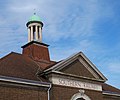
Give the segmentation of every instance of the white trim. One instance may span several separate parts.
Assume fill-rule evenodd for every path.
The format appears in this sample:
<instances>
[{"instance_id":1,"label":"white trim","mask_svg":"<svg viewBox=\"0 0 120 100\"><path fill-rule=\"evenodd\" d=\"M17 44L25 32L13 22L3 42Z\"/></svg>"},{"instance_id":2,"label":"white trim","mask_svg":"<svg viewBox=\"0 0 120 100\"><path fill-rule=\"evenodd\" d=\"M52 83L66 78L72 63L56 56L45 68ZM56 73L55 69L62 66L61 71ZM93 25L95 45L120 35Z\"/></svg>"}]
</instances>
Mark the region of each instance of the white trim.
<instances>
[{"instance_id":1,"label":"white trim","mask_svg":"<svg viewBox=\"0 0 120 100\"><path fill-rule=\"evenodd\" d=\"M15 83L19 84L28 85L37 86L50 87L50 83L42 82L31 80L23 79L10 77L2 76L0 76L0 81L7 82Z\"/></svg>"},{"instance_id":2,"label":"white trim","mask_svg":"<svg viewBox=\"0 0 120 100\"><path fill-rule=\"evenodd\" d=\"M49 47L39 44L34 43L32 44L36 45L47 48ZM39 42L38 40L37 42Z\"/></svg>"},{"instance_id":3,"label":"white trim","mask_svg":"<svg viewBox=\"0 0 120 100\"><path fill-rule=\"evenodd\" d=\"M86 56L82 53L81 54L81 55L90 65L98 74L99 75L106 81L107 81L107 79L97 68Z\"/></svg>"},{"instance_id":4,"label":"white trim","mask_svg":"<svg viewBox=\"0 0 120 100\"><path fill-rule=\"evenodd\" d=\"M64 60L63 60L55 65L43 71L46 72L59 68L60 66L61 68L61 64L69 62L69 58L70 59L74 58L75 55L77 55L77 52L76 54L71 56Z\"/></svg>"},{"instance_id":5,"label":"white trim","mask_svg":"<svg viewBox=\"0 0 120 100\"><path fill-rule=\"evenodd\" d=\"M85 66L87 70L97 79L99 79L98 75L93 71L94 70L90 68L83 60L84 59L79 58L79 60L84 66L84 68Z\"/></svg>"},{"instance_id":6,"label":"white trim","mask_svg":"<svg viewBox=\"0 0 120 100\"><path fill-rule=\"evenodd\" d=\"M112 93L103 92L102 94L105 95L115 96L119 96L120 98L120 94Z\"/></svg>"},{"instance_id":7,"label":"white trim","mask_svg":"<svg viewBox=\"0 0 120 100\"><path fill-rule=\"evenodd\" d=\"M77 53L58 63L59 63L43 71L47 74L47 73L49 73L49 72L54 70L54 71L57 71L57 70L59 71L61 69L67 66L67 65L71 63L71 61L77 60L76 59L79 59L79 56L81 56L92 68L94 71L91 71L91 72L94 72L94 74L92 73L95 77L98 78L97 74L103 79L105 82L107 79L97 68L82 52ZM97 72L95 73L95 72ZM96 73L98 73L96 74ZM95 71L95 72L94 71Z\"/></svg>"},{"instance_id":8,"label":"white trim","mask_svg":"<svg viewBox=\"0 0 120 100\"><path fill-rule=\"evenodd\" d=\"M68 76L72 76L72 77L84 79L96 81L103 82L103 80L92 78L81 76L70 74L57 71L51 71L54 73L63 75Z\"/></svg>"}]
</instances>

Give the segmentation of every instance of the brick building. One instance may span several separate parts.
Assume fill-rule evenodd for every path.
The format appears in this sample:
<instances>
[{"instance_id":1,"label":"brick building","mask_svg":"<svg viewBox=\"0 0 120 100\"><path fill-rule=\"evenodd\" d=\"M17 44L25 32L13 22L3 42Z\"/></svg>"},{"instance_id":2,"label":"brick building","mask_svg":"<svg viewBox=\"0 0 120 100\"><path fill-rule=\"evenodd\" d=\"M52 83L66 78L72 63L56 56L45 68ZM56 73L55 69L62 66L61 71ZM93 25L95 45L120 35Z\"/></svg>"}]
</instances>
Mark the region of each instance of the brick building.
<instances>
[{"instance_id":1,"label":"brick building","mask_svg":"<svg viewBox=\"0 0 120 100\"><path fill-rule=\"evenodd\" d=\"M28 31L28 43L23 46L22 45L23 50L22 54L20 54L13 52L0 59L0 100L120 100L120 90L114 87L107 84L106 83L107 79L97 68L82 52L77 53L59 62L51 61L49 54L48 45L42 42L42 30L43 24L40 19L35 13L30 19L26 25L27 25Z\"/></svg>"}]
</instances>

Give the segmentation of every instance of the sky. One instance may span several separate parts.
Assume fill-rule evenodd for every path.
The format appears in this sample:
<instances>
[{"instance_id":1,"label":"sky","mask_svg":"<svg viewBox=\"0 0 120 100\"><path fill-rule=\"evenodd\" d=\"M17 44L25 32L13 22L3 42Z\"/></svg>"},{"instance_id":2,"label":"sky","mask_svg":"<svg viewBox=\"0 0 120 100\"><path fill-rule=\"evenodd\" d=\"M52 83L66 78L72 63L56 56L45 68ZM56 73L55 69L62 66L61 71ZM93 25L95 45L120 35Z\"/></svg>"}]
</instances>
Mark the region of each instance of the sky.
<instances>
[{"instance_id":1,"label":"sky","mask_svg":"<svg viewBox=\"0 0 120 100\"><path fill-rule=\"evenodd\" d=\"M27 43L27 38L28 36L26 24L29 19L33 14L35 11L41 19L44 24L43 31L42 36L43 34L43 42L49 44L50 55L52 60L58 61L66 58L77 52L82 51L97 67L107 78L109 80L106 82L118 88L120 88L120 0L0 0L0 58L1 58L6 55L13 51L14 52L16 52L21 53L22 51L21 46L22 46Z\"/></svg>"}]
</instances>

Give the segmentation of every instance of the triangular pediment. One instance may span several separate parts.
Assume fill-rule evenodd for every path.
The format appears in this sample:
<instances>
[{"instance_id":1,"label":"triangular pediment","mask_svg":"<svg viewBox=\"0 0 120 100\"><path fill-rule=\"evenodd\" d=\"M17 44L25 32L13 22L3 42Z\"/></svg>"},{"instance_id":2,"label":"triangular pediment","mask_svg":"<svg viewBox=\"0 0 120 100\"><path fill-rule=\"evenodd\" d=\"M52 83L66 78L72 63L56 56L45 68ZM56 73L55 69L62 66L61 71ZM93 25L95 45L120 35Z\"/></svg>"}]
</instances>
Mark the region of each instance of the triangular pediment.
<instances>
[{"instance_id":1,"label":"triangular pediment","mask_svg":"<svg viewBox=\"0 0 120 100\"><path fill-rule=\"evenodd\" d=\"M96 78L95 77L92 73L93 72L88 71L90 70L86 68L79 60L78 58L77 60L76 60L72 62L68 65L60 70L58 71L65 73L73 75L87 77L92 78Z\"/></svg>"},{"instance_id":2,"label":"triangular pediment","mask_svg":"<svg viewBox=\"0 0 120 100\"><path fill-rule=\"evenodd\" d=\"M64 74L72 76L74 76L86 78L98 80L104 81L108 80L106 78L96 67L82 52L80 52L76 54L72 56L71 56L68 58L62 61L48 69L43 72L51 72L49 71Z\"/></svg>"}]
</instances>

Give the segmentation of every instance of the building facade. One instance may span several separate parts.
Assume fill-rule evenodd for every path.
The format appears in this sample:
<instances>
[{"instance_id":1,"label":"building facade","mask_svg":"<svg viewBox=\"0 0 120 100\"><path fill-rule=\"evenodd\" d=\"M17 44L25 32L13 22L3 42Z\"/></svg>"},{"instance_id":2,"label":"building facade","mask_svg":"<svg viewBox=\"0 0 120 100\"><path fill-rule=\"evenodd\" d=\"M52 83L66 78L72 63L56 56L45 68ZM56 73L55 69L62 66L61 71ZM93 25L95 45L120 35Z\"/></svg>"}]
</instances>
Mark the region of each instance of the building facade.
<instances>
[{"instance_id":1,"label":"building facade","mask_svg":"<svg viewBox=\"0 0 120 100\"><path fill-rule=\"evenodd\" d=\"M110 85L106 84L107 79L97 68L84 54L83 52L79 52L59 62L53 61L50 58L49 52L48 45L42 42L42 32L43 24L39 17L35 13L29 20L26 25L28 30L28 43L21 47L23 48L22 54L12 52L4 57L0 59L0 100L120 100L120 90Z\"/></svg>"}]
</instances>

